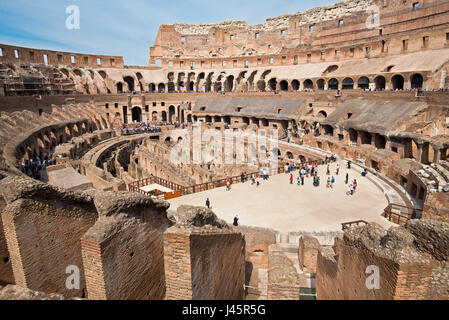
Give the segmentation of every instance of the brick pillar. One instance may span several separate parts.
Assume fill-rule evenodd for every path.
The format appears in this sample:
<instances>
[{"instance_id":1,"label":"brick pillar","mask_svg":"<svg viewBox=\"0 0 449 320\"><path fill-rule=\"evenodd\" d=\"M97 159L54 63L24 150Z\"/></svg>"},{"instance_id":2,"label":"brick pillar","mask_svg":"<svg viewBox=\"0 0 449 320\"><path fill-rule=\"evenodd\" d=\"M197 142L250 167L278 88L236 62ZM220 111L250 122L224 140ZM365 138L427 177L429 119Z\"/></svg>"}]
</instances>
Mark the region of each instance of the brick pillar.
<instances>
[{"instance_id":1,"label":"brick pillar","mask_svg":"<svg viewBox=\"0 0 449 320\"><path fill-rule=\"evenodd\" d=\"M86 283L87 287L87 298L94 300L105 300L107 299L103 269L101 254L101 247L99 243L92 241L81 239L82 258L85 272Z\"/></svg>"}]
</instances>

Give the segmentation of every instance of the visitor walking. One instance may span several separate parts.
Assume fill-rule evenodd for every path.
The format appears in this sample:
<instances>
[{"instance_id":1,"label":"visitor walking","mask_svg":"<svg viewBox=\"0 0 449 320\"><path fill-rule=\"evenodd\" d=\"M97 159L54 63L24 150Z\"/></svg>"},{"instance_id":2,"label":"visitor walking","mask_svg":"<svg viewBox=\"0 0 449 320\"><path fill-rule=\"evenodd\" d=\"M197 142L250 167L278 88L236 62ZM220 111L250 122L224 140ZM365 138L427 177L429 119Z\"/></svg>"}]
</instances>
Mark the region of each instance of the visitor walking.
<instances>
[{"instance_id":1,"label":"visitor walking","mask_svg":"<svg viewBox=\"0 0 449 320\"><path fill-rule=\"evenodd\" d=\"M337 164L336 169L336 175L338 175L339 174L340 166L341 165Z\"/></svg>"},{"instance_id":2,"label":"visitor walking","mask_svg":"<svg viewBox=\"0 0 449 320\"><path fill-rule=\"evenodd\" d=\"M210 202L209 198L207 198L206 202L206 206L209 210L210 208Z\"/></svg>"},{"instance_id":3,"label":"visitor walking","mask_svg":"<svg viewBox=\"0 0 449 320\"><path fill-rule=\"evenodd\" d=\"M349 181L349 175L350 174L346 173L345 184L347 185Z\"/></svg>"},{"instance_id":4,"label":"visitor walking","mask_svg":"<svg viewBox=\"0 0 449 320\"><path fill-rule=\"evenodd\" d=\"M294 181L293 175L294 174L290 174L290 184L293 184L293 179Z\"/></svg>"},{"instance_id":5,"label":"visitor walking","mask_svg":"<svg viewBox=\"0 0 449 320\"><path fill-rule=\"evenodd\" d=\"M234 226L238 226L239 224L238 223L239 219L237 214L234 218L233 224Z\"/></svg>"},{"instance_id":6,"label":"visitor walking","mask_svg":"<svg viewBox=\"0 0 449 320\"><path fill-rule=\"evenodd\" d=\"M332 175L331 181L329 182L331 182L330 187L331 188L333 189L333 186L335 182L335 179Z\"/></svg>"}]
</instances>

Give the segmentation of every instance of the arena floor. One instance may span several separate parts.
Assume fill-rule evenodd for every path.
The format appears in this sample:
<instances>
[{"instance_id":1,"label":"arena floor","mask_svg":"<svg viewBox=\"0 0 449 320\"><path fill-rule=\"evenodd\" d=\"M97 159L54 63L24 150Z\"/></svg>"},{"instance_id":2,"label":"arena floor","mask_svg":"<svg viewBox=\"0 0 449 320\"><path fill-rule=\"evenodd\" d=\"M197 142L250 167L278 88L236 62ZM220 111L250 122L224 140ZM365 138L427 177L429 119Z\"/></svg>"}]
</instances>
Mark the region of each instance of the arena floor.
<instances>
[{"instance_id":1,"label":"arena floor","mask_svg":"<svg viewBox=\"0 0 449 320\"><path fill-rule=\"evenodd\" d=\"M378 223L387 228L394 225L380 215L389 203L383 193L377 186L354 170L347 170L344 163L340 163L340 175L334 175L336 179L333 190L326 188L327 178L325 166L320 166L319 173L321 180L320 187L313 187L312 177L306 178L305 186L296 186L297 172L293 173L295 181L292 186L289 181L290 175L282 174L270 177L269 181L260 181L260 187L248 183L232 185L231 191L226 191L225 187L185 196L170 200L170 211L176 210L179 205L186 205L205 206L206 198L210 199L212 209L218 216L231 224L237 214L241 225L272 228L282 232L295 231L334 231L341 230L341 223L359 220ZM353 197L345 195L349 187L344 182L347 171L349 175L349 182L356 178L358 182L357 191ZM331 175L335 174L336 164L331 164Z\"/></svg>"}]
</instances>

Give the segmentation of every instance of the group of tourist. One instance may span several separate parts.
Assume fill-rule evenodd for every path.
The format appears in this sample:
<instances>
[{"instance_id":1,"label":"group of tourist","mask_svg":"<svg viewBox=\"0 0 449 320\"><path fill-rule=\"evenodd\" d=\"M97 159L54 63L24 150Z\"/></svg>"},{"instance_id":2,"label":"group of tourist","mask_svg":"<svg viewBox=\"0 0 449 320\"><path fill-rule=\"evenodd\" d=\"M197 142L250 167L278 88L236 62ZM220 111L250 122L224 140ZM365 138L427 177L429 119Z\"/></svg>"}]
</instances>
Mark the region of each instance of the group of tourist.
<instances>
[{"instance_id":1,"label":"group of tourist","mask_svg":"<svg viewBox=\"0 0 449 320\"><path fill-rule=\"evenodd\" d=\"M37 180L41 180L41 171L46 169L46 167L57 164L56 163L56 159L52 159L51 154L47 152L48 153L42 154L42 152L37 156L33 159L27 160L23 159L21 165L21 171L30 177Z\"/></svg>"}]
</instances>

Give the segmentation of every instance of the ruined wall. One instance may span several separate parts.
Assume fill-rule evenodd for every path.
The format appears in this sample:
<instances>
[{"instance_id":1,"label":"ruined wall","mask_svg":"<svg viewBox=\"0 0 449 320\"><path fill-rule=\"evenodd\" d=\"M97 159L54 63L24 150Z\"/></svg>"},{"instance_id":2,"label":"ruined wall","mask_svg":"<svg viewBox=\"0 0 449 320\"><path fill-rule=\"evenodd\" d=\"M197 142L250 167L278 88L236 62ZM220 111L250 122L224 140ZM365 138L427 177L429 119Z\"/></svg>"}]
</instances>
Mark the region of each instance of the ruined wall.
<instances>
[{"instance_id":1,"label":"ruined wall","mask_svg":"<svg viewBox=\"0 0 449 320\"><path fill-rule=\"evenodd\" d=\"M11 261L8 249L6 240L3 229L3 225L1 215L1 213L6 206L7 205L3 197L0 194L0 285L13 284L14 282L14 278L12 270ZM4 178L0 172L0 180Z\"/></svg>"},{"instance_id":2,"label":"ruined wall","mask_svg":"<svg viewBox=\"0 0 449 320\"><path fill-rule=\"evenodd\" d=\"M335 254L329 250L319 253L317 267L316 283L318 299L325 300L329 299L334 300L385 300L424 299L448 299L447 291L449 287L449 276L447 269L447 253L449 225L439 222L412 220L407 223L405 227L394 227L387 231L378 225L372 224L363 227L351 228L345 232L343 240L336 239L336 249ZM367 266L377 266L379 270L379 289L368 289L366 285L367 278L371 273L366 274ZM439 277L439 281L434 280Z\"/></svg>"},{"instance_id":3,"label":"ruined wall","mask_svg":"<svg viewBox=\"0 0 449 320\"><path fill-rule=\"evenodd\" d=\"M48 65L56 65L95 67L124 68L124 61L122 56L113 56L97 55L73 53L57 51L45 50L0 44L0 48L2 49L2 56L0 56L0 62L13 62L17 61L35 63L44 64L44 55L47 56ZM101 59L99 65L97 59ZM71 62L73 58L75 62ZM16 58L16 51L18 56Z\"/></svg>"},{"instance_id":4,"label":"ruined wall","mask_svg":"<svg viewBox=\"0 0 449 320\"><path fill-rule=\"evenodd\" d=\"M300 288L300 273L299 266L294 263L289 256L281 246L282 245L271 245L269 253L268 287L268 300L299 300ZM296 247L295 254L297 260L297 249Z\"/></svg>"},{"instance_id":5,"label":"ruined wall","mask_svg":"<svg viewBox=\"0 0 449 320\"><path fill-rule=\"evenodd\" d=\"M176 226L168 229L164 235L164 257L167 288L166 299L197 300L238 300L244 298L245 264L245 244L242 234L232 231L225 222L218 220L211 210L199 207L181 206L177 212L178 221Z\"/></svg>"},{"instance_id":6,"label":"ruined wall","mask_svg":"<svg viewBox=\"0 0 449 320\"><path fill-rule=\"evenodd\" d=\"M299 254L298 252L299 262L300 266L304 272L309 273L316 273L316 269L318 253L321 248L320 244L317 239L312 237L306 236L302 236L299 241Z\"/></svg>"},{"instance_id":7,"label":"ruined wall","mask_svg":"<svg viewBox=\"0 0 449 320\"><path fill-rule=\"evenodd\" d=\"M25 177L11 178L2 179L0 189L8 205L2 212L2 218L16 285L31 289L51 293L60 293L67 297L83 297L85 293L85 284L81 258L80 238L94 223L97 217L96 211L90 196L66 192ZM67 266L77 266L80 270L80 290L70 290L66 288L66 280L69 275L66 271Z\"/></svg>"},{"instance_id":8,"label":"ruined wall","mask_svg":"<svg viewBox=\"0 0 449 320\"><path fill-rule=\"evenodd\" d=\"M155 202L151 198L137 194L116 194L109 192L97 194L95 198L95 204L100 216L98 220L92 228L88 230L81 240L83 261L86 278L87 294L89 299L138 300L161 300L165 293L162 234L169 222L166 216L167 202Z\"/></svg>"}]
</instances>

